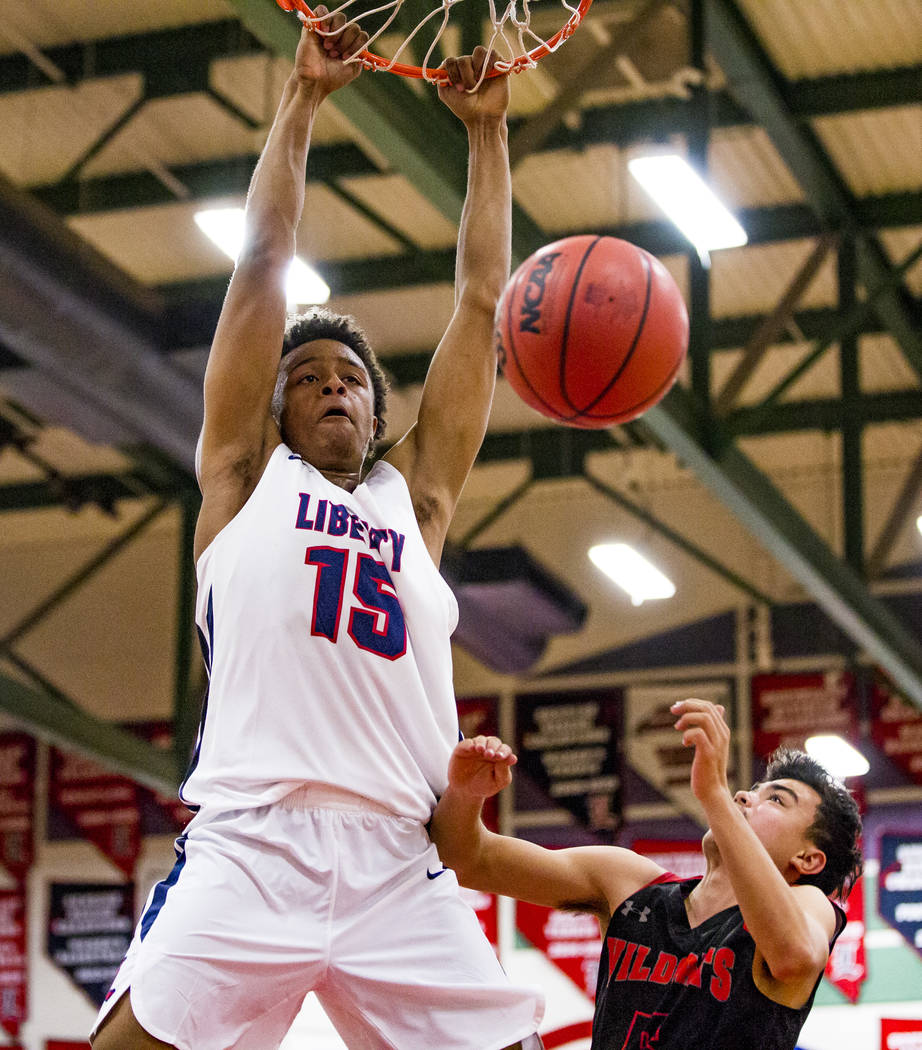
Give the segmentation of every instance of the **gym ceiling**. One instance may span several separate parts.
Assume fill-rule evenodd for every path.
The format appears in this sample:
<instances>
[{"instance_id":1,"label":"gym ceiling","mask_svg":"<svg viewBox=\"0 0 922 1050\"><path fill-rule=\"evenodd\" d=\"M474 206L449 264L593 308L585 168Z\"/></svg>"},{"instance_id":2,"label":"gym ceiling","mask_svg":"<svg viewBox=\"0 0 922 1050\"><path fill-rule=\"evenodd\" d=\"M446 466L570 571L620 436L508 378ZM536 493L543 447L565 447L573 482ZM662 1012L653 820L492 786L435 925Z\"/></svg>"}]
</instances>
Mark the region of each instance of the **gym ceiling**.
<instances>
[{"instance_id":1,"label":"gym ceiling","mask_svg":"<svg viewBox=\"0 0 922 1050\"><path fill-rule=\"evenodd\" d=\"M549 638L531 673L543 673L729 609L813 600L875 666L922 708L922 636L887 610L881 597L911 586L922 552L915 520L922 509L922 10L916 0L596 0L584 24L560 51L514 79L510 117L516 262L560 235L592 231L626 238L660 256L683 290L692 318L690 355L678 387L639 423L592 432L561 429L531 412L500 382L489 432L450 534L457 550L521 545L589 608L581 630ZM175 783L175 765L111 725L128 718L175 717L180 739L193 731L198 683L189 625L190 572L183 572L197 500L190 469L201 415L200 377L231 266L192 222L202 206L241 203L293 56L299 26L270 0L163 0L147 5L79 0L6 1L0 12L0 550L7 585L0 629L0 709L44 739L71 744L151 784ZM393 382L390 435L412 422L427 362L451 311L454 248L465 181L465 139L430 87L367 72L328 102L316 128L299 247L332 286L331 307L361 319ZM713 253L709 270L626 174L630 156L671 144L701 164L749 233L748 246ZM635 608L590 566L585 550L603 538L641 543L678 584L677 598ZM456 646L458 693L496 688L509 681Z\"/></svg>"}]
</instances>

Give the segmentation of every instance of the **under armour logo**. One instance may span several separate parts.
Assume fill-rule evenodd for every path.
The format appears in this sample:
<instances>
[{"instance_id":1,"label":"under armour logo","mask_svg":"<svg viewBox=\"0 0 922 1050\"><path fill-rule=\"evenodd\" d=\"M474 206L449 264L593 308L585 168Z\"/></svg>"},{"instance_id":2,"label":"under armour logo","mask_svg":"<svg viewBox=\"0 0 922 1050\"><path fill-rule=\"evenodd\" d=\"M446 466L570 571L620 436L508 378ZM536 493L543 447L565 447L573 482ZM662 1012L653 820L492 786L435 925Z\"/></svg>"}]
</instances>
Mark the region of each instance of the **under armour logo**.
<instances>
[{"instance_id":1,"label":"under armour logo","mask_svg":"<svg viewBox=\"0 0 922 1050\"><path fill-rule=\"evenodd\" d=\"M651 910L648 906L641 909L635 909L633 903L633 899L628 899L619 913L624 916L628 916L632 914L636 914L640 923L645 923Z\"/></svg>"}]
</instances>

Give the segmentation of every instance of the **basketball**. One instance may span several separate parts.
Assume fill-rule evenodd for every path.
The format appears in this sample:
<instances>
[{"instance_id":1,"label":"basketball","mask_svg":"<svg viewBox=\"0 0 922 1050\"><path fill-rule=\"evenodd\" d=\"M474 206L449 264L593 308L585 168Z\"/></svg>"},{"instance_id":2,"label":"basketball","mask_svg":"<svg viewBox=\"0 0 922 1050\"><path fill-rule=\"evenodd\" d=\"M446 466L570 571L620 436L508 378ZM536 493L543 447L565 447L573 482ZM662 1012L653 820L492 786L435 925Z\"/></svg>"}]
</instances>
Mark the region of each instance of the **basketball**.
<instances>
[{"instance_id":1,"label":"basketball","mask_svg":"<svg viewBox=\"0 0 922 1050\"><path fill-rule=\"evenodd\" d=\"M543 415L577 428L601 428L633 420L661 399L673 385L687 350L689 331L687 311L679 289L665 267L653 255L626 241L609 236L575 235L553 242L530 256L512 275L497 309L495 338L501 370L519 397Z\"/></svg>"}]
</instances>

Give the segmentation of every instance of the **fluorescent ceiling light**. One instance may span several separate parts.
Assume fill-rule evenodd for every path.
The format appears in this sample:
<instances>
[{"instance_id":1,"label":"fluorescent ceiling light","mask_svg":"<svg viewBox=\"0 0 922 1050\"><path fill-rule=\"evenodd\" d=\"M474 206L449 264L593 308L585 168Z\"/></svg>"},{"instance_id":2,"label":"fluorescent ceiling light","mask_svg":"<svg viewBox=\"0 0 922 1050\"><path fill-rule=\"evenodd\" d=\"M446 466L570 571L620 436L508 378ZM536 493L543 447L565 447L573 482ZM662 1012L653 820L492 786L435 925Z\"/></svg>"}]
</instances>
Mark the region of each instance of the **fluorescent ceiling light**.
<instances>
[{"instance_id":1,"label":"fluorescent ceiling light","mask_svg":"<svg viewBox=\"0 0 922 1050\"><path fill-rule=\"evenodd\" d=\"M918 531L922 534L922 514L917 518L916 523Z\"/></svg>"},{"instance_id":2,"label":"fluorescent ceiling light","mask_svg":"<svg viewBox=\"0 0 922 1050\"><path fill-rule=\"evenodd\" d=\"M675 594L675 586L663 573L629 545L622 543L594 545L589 551L589 556L593 563L610 577L615 583L629 594L633 605L640 606L645 600L669 598Z\"/></svg>"},{"instance_id":3,"label":"fluorescent ceiling light","mask_svg":"<svg viewBox=\"0 0 922 1050\"><path fill-rule=\"evenodd\" d=\"M236 262L244 239L244 209L235 207L199 211L194 216L196 224L223 252ZM330 297L330 288L317 273L297 255L292 261L286 279L286 299L290 305L324 304Z\"/></svg>"},{"instance_id":4,"label":"fluorescent ceiling light","mask_svg":"<svg viewBox=\"0 0 922 1050\"><path fill-rule=\"evenodd\" d=\"M836 779L866 775L870 768L868 760L857 750L840 736L833 734L819 734L806 739L805 750Z\"/></svg>"},{"instance_id":5,"label":"fluorescent ceiling light","mask_svg":"<svg viewBox=\"0 0 922 1050\"><path fill-rule=\"evenodd\" d=\"M700 253L747 244L748 239L745 231L699 175L683 157L672 154L635 158L627 162L630 172Z\"/></svg>"}]
</instances>

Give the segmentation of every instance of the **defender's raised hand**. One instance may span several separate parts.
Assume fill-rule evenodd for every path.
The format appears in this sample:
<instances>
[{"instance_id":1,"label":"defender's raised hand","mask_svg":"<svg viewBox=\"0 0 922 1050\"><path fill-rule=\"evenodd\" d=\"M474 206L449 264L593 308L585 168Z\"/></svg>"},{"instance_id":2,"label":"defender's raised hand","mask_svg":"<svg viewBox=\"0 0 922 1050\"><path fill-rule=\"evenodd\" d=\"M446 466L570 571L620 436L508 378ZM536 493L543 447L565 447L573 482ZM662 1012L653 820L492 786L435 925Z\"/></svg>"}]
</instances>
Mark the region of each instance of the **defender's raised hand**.
<instances>
[{"instance_id":1,"label":"defender's raised hand","mask_svg":"<svg viewBox=\"0 0 922 1050\"><path fill-rule=\"evenodd\" d=\"M717 795L729 795L727 776L730 736L730 731L724 719L724 706L693 698L673 703L670 711L678 717L674 727L681 733L683 746L696 748L691 773L691 788L697 799L704 804Z\"/></svg>"},{"instance_id":2,"label":"defender's raised hand","mask_svg":"<svg viewBox=\"0 0 922 1050\"><path fill-rule=\"evenodd\" d=\"M511 767L518 761L510 747L494 736L478 736L474 738L461 740L456 746L449 762L448 779L450 787L459 794L483 800L496 794L511 782Z\"/></svg>"}]
</instances>

